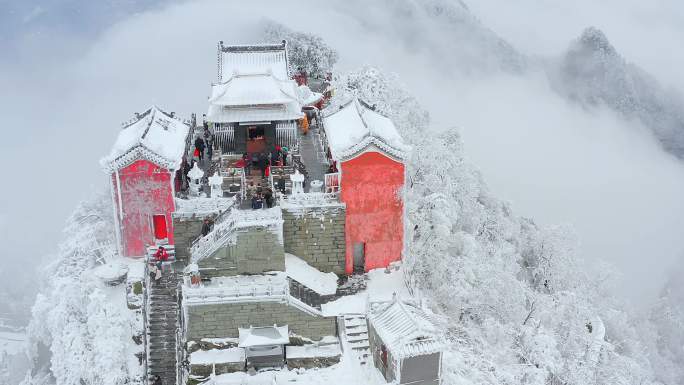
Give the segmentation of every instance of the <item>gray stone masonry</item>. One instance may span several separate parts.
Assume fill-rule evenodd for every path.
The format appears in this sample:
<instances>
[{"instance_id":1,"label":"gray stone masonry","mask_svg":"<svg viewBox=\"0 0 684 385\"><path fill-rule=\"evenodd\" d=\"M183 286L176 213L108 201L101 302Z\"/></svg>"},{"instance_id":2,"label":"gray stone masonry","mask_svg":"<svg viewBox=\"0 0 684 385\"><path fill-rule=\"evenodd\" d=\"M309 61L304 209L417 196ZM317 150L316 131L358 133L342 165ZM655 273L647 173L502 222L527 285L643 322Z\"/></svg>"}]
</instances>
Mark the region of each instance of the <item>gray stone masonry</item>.
<instances>
[{"instance_id":1,"label":"gray stone masonry","mask_svg":"<svg viewBox=\"0 0 684 385\"><path fill-rule=\"evenodd\" d=\"M307 207L294 209L283 208L283 236L285 252L293 254L301 258L314 267L323 272L333 272L337 274L344 274L345 260L345 207Z\"/></svg>"},{"instance_id":2,"label":"gray stone masonry","mask_svg":"<svg viewBox=\"0 0 684 385\"><path fill-rule=\"evenodd\" d=\"M318 340L324 336L337 334L335 317L325 317L312 315L281 302L241 302L243 303L195 305L187 307L187 339L197 341L203 338L215 338L238 337L238 328L242 328L277 325L288 325L290 330L294 333L313 340Z\"/></svg>"},{"instance_id":3,"label":"gray stone masonry","mask_svg":"<svg viewBox=\"0 0 684 385\"><path fill-rule=\"evenodd\" d=\"M179 218L173 216L173 226L175 250L177 260L187 263L189 256L189 248L192 242L200 235L203 222L204 216L183 217ZM209 215L210 218L214 219L215 215Z\"/></svg>"},{"instance_id":4,"label":"gray stone masonry","mask_svg":"<svg viewBox=\"0 0 684 385\"><path fill-rule=\"evenodd\" d=\"M260 226L251 226L238 231L235 244L226 243L210 256L199 261L198 265L203 278L210 278L220 276L228 276L242 274L257 274L269 271L285 271L284 248L278 237L271 228Z\"/></svg>"},{"instance_id":5,"label":"gray stone masonry","mask_svg":"<svg viewBox=\"0 0 684 385\"><path fill-rule=\"evenodd\" d=\"M302 368L305 369L319 368L328 367L336 364L340 362L341 355L336 356L328 357L312 357L290 358L287 359L287 366L289 370Z\"/></svg>"}]
</instances>

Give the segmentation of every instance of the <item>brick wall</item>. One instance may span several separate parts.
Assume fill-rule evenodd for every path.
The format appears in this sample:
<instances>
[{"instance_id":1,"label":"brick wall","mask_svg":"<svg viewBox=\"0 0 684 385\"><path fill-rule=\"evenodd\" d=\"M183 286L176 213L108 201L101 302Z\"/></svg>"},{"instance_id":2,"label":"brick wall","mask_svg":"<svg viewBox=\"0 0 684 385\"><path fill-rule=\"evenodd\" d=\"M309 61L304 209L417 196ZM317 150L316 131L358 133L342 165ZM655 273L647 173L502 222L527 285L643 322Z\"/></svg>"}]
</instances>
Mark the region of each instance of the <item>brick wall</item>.
<instances>
[{"instance_id":1,"label":"brick wall","mask_svg":"<svg viewBox=\"0 0 684 385\"><path fill-rule=\"evenodd\" d=\"M187 340L198 340L202 338L215 338L238 337L238 328L271 326L275 324L279 326L288 325L291 332L315 340L328 335L336 335L336 321L334 317L322 317L309 314L281 302L249 302L247 303L212 304L188 306L186 314L187 334Z\"/></svg>"},{"instance_id":2,"label":"brick wall","mask_svg":"<svg viewBox=\"0 0 684 385\"><path fill-rule=\"evenodd\" d=\"M283 235L285 252L293 254L301 258L314 267L323 272L333 272L337 274L344 274L345 260L345 212L344 207L309 207L293 209L283 208Z\"/></svg>"},{"instance_id":3,"label":"brick wall","mask_svg":"<svg viewBox=\"0 0 684 385\"><path fill-rule=\"evenodd\" d=\"M199 261L198 265L203 278L208 278L220 276L227 276L241 274L256 274L271 271L285 271L284 247L276 233L270 228L262 226L254 226L239 230L234 244L229 243L221 247L210 256Z\"/></svg>"}]
</instances>

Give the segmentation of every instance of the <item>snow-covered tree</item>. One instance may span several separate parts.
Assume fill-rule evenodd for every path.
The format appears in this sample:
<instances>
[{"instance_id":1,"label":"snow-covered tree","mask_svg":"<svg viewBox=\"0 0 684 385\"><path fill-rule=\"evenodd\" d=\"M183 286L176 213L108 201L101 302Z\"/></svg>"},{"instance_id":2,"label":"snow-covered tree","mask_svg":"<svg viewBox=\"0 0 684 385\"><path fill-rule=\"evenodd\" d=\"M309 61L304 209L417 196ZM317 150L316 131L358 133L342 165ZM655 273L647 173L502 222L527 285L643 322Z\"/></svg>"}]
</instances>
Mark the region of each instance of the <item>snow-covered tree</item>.
<instances>
[{"instance_id":1,"label":"snow-covered tree","mask_svg":"<svg viewBox=\"0 0 684 385\"><path fill-rule=\"evenodd\" d=\"M286 39L288 46L288 58L291 71L305 70L310 77L317 78L323 78L327 72L332 72L333 66L337 62L338 56L337 52L325 43L321 37L315 35L293 31L279 23L272 21L265 24L263 41L270 43L279 42Z\"/></svg>"},{"instance_id":2,"label":"snow-covered tree","mask_svg":"<svg viewBox=\"0 0 684 385\"><path fill-rule=\"evenodd\" d=\"M135 383L140 373L132 353L127 350L131 342L131 326L124 299L120 304L111 298L125 298L125 291L120 287L107 287L92 271L103 259L114 254L113 225L111 199L104 195L98 195L95 199L80 204L68 220L65 230L65 238L60 246L55 260L43 268L43 285L32 310L33 316L28 331L34 365L31 375L25 380L25 384L40 384L46 376L59 385L114 385ZM47 358L40 353L47 349L50 353Z\"/></svg>"}]
</instances>

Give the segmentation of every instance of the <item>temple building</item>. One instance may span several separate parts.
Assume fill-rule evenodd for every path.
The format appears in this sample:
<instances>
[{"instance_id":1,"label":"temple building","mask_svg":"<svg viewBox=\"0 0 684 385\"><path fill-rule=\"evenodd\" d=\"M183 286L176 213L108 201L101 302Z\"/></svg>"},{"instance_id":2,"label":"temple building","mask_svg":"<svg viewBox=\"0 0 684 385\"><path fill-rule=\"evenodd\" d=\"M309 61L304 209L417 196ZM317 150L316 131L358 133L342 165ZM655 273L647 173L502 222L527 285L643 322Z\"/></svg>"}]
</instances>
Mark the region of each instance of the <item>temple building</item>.
<instances>
[{"instance_id":1,"label":"temple building","mask_svg":"<svg viewBox=\"0 0 684 385\"><path fill-rule=\"evenodd\" d=\"M290 78L287 55L287 46L285 40L280 44L242 45L224 46L222 41L218 46L218 82L213 84L206 119L212 123L218 145L223 153L253 153L270 152L276 144L283 146L293 146L296 138L297 121L304 117L299 89L296 82Z\"/></svg>"},{"instance_id":2,"label":"temple building","mask_svg":"<svg viewBox=\"0 0 684 385\"><path fill-rule=\"evenodd\" d=\"M146 255L147 247L158 242L174 244L171 214L175 211L174 195L175 171L179 169L185 148L185 142L190 128L173 115L153 106L141 114L137 114L134 121L126 125L120 132L109 155L101 160L102 167L110 176L112 197L115 210L114 216L116 224L115 228L121 254L130 257L141 257Z\"/></svg>"},{"instance_id":3,"label":"temple building","mask_svg":"<svg viewBox=\"0 0 684 385\"><path fill-rule=\"evenodd\" d=\"M338 171L340 175L331 175L338 180L326 181L330 185L337 183L341 201L346 205L346 219L345 223L346 239L346 256L345 273L350 274L388 266L390 263L401 260L403 248L404 218L403 190L405 183L405 167L404 163L410 147L405 144L392 121L376 112L355 97L340 106L327 111L323 120L328 154L332 167Z\"/></svg>"}]
</instances>

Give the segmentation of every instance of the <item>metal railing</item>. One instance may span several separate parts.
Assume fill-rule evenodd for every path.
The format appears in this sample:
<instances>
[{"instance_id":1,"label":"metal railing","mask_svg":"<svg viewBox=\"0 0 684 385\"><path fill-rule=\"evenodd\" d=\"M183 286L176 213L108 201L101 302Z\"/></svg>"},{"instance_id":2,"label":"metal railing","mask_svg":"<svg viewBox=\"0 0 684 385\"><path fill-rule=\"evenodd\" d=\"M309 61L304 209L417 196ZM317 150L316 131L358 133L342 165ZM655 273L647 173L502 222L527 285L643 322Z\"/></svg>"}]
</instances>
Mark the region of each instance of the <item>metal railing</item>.
<instances>
[{"instance_id":1,"label":"metal railing","mask_svg":"<svg viewBox=\"0 0 684 385\"><path fill-rule=\"evenodd\" d=\"M235 152L235 125L231 123L214 123L214 140L216 145L215 147L220 150L222 154L229 154Z\"/></svg>"}]
</instances>

